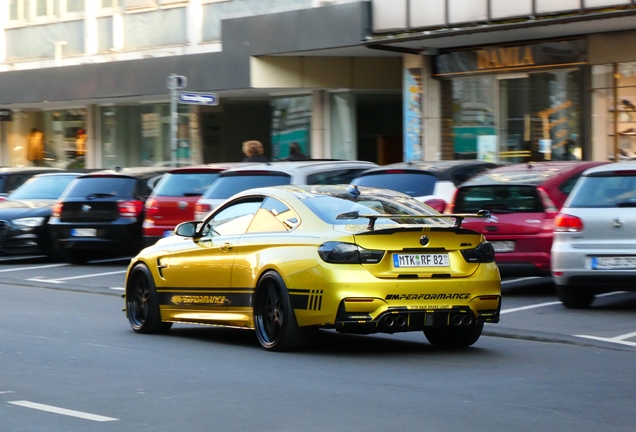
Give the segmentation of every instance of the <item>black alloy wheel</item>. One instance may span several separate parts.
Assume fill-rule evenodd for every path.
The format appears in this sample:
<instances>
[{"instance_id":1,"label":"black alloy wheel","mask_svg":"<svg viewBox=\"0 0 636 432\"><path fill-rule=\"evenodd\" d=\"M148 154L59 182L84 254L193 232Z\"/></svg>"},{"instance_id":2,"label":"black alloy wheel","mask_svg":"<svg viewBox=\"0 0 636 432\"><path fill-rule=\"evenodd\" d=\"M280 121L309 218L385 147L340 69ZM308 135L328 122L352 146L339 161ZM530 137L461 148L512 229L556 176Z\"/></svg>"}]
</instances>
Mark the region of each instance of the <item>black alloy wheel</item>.
<instances>
[{"instance_id":1,"label":"black alloy wheel","mask_svg":"<svg viewBox=\"0 0 636 432\"><path fill-rule=\"evenodd\" d=\"M482 322L467 326L457 326L429 327L424 329L424 334L428 341L436 348L449 349L467 348L475 343L481 335L484 325Z\"/></svg>"},{"instance_id":2,"label":"black alloy wheel","mask_svg":"<svg viewBox=\"0 0 636 432\"><path fill-rule=\"evenodd\" d=\"M292 307L286 287L282 278L279 274L273 271L269 271L263 275L258 284L253 302L254 312L254 324L257 338L260 344L265 348L272 351L290 351L304 348L311 340L311 329L300 329L297 324L294 311Z\"/></svg>"},{"instance_id":3,"label":"black alloy wheel","mask_svg":"<svg viewBox=\"0 0 636 432\"><path fill-rule=\"evenodd\" d=\"M131 272L126 285L126 311L129 322L132 328L135 332L147 334L165 333L170 330L172 323L161 321L160 312L155 285L149 269L143 264L137 264Z\"/></svg>"}]
</instances>

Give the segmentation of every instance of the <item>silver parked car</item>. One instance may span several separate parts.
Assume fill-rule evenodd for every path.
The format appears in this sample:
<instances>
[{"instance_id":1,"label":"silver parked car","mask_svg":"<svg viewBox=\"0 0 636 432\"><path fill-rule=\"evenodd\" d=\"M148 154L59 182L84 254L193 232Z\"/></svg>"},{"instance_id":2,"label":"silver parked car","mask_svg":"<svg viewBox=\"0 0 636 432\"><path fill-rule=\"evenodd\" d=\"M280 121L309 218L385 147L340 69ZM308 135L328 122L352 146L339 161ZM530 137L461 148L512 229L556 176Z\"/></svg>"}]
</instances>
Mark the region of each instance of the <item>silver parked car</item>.
<instances>
[{"instance_id":1,"label":"silver parked car","mask_svg":"<svg viewBox=\"0 0 636 432\"><path fill-rule=\"evenodd\" d=\"M558 296L565 306L571 308L585 308L590 306L596 294L617 289L635 291L636 284L636 161L626 161L604 165L589 169L580 178L555 220L555 232L551 255L552 272Z\"/></svg>"}]
</instances>

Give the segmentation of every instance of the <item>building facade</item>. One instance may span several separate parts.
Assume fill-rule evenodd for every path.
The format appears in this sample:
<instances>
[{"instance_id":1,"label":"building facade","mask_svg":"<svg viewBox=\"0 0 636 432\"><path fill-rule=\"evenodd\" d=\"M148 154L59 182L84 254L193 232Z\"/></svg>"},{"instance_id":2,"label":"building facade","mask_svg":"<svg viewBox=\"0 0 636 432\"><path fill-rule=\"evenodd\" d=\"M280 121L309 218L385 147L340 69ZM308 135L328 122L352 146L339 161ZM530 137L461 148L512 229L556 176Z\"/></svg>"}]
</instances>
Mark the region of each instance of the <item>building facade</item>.
<instances>
[{"instance_id":1,"label":"building facade","mask_svg":"<svg viewBox=\"0 0 636 432\"><path fill-rule=\"evenodd\" d=\"M360 46L370 27L370 7L367 1L267 0L0 0L0 108L11 115L1 116L0 129L0 165L33 165L101 167L234 161L242 160L241 143L249 139L262 140L271 159L286 158L290 142L299 142L304 152L314 157L389 161L402 158L394 149L401 140L401 58L376 52ZM183 92L216 96L217 104L170 103ZM171 75L179 77L179 90L167 89Z\"/></svg>"}]
</instances>

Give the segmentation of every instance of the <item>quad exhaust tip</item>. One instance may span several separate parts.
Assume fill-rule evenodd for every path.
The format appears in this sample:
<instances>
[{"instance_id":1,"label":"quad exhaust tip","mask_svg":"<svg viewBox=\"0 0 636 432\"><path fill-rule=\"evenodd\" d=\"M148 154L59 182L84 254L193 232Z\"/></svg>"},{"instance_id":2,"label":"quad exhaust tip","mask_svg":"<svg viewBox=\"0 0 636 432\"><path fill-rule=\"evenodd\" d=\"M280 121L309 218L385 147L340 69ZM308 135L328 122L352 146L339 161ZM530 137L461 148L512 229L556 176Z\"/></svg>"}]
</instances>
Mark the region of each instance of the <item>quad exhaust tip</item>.
<instances>
[{"instance_id":1,"label":"quad exhaust tip","mask_svg":"<svg viewBox=\"0 0 636 432\"><path fill-rule=\"evenodd\" d=\"M458 326L468 326L473 325L474 321L473 317L469 314L456 314L451 317L451 321L453 325Z\"/></svg>"}]
</instances>

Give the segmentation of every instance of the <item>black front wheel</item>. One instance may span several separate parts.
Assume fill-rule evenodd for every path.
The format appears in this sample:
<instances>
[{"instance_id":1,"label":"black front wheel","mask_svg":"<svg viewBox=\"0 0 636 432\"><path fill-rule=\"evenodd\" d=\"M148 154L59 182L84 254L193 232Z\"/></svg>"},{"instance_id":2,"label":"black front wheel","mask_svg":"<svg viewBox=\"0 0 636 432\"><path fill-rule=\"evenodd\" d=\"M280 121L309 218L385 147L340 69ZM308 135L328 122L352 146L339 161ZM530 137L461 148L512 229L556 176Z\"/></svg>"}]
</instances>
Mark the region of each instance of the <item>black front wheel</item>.
<instances>
[{"instance_id":1,"label":"black front wheel","mask_svg":"<svg viewBox=\"0 0 636 432\"><path fill-rule=\"evenodd\" d=\"M143 264L137 264L132 270L126 284L126 290L125 294L126 304L126 311L129 322L132 328L135 332L147 334L165 333L170 330L172 323L161 321L160 310L153 278L149 269Z\"/></svg>"},{"instance_id":2,"label":"black front wheel","mask_svg":"<svg viewBox=\"0 0 636 432\"><path fill-rule=\"evenodd\" d=\"M483 329L483 322L468 326L460 326L430 327L424 329L424 335L431 344L437 348L451 349L468 347L474 344L480 337Z\"/></svg>"},{"instance_id":3,"label":"black front wheel","mask_svg":"<svg viewBox=\"0 0 636 432\"><path fill-rule=\"evenodd\" d=\"M296 319L285 284L281 276L273 271L266 272L258 283L253 303L254 311L254 324L257 338L260 344L265 348L272 351L291 351L303 348L309 344L311 336L311 329L302 329L298 327Z\"/></svg>"}]
</instances>

